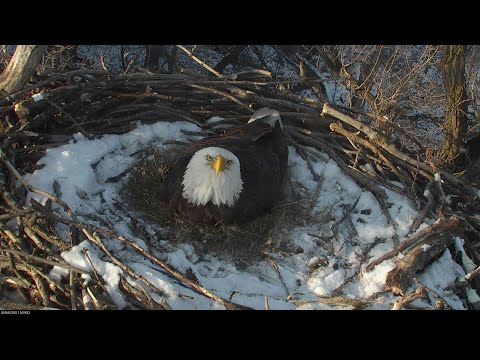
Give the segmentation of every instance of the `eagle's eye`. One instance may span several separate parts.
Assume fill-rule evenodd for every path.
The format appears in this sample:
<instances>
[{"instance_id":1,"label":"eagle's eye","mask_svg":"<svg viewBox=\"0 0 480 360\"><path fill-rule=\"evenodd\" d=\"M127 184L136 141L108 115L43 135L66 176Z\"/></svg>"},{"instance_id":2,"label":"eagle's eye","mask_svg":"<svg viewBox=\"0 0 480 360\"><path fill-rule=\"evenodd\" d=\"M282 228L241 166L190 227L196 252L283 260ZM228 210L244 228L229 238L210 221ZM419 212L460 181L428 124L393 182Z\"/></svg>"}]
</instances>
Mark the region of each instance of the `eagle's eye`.
<instances>
[{"instance_id":1,"label":"eagle's eye","mask_svg":"<svg viewBox=\"0 0 480 360\"><path fill-rule=\"evenodd\" d=\"M212 156L208 155L206 155L207 162L208 161L212 161Z\"/></svg>"},{"instance_id":2,"label":"eagle's eye","mask_svg":"<svg viewBox=\"0 0 480 360\"><path fill-rule=\"evenodd\" d=\"M233 161L231 160L227 160L227 163L226 161L227 165L231 165Z\"/></svg>"}]
</instances>

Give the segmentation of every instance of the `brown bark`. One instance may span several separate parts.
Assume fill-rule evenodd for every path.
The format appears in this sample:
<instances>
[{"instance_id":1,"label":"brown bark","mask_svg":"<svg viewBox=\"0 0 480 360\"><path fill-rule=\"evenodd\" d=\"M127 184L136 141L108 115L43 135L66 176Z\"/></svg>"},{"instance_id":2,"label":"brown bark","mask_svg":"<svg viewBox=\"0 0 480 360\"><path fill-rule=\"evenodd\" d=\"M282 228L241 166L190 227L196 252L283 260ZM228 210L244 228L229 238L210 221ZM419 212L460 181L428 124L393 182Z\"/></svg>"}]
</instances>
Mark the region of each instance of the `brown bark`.
<instances>
[{"instance_id":1,"label":"brown bark","mask_svg":"<svg viewBox=\"0 0 480 360\"><path fill-rule=\"evenodd\" d=\"M148 56L145 62L145 66L148 70L153 71L157 69L158 67L158 63L161 57L164 57L166 52L166 46L164 45L147 45L148 51Z\"/></svg>"},{"instance_id":2,"label":"brown bark","mask_svg":"<svg viewBox=\"0 0 480 360\"><path fill-rule=\"evenodd\" d=\"M419 298L424 298L425 300L428 296L427 291L424 286L419 288L417 288L414 292L410 294L405 296L399 300L395 302L392 308L392 310L401 310L404 306L409 304L415 300Z\"/></svg>"},{"instance_id":3,"label":"brown bark","mask_svg":"<svg viewBox=\"0 0 480 360\"><path fill-rule=\"evenodd\" d=\"M404 296L406 290L417 271L422 269L429 264L432 259L443 251L453 242L455 236L462 235L463 229L454 225L453 227L447 228L441 233L436 232L429 235L419 243L402 258L397 260L396 264L396 268L388 273L385 284L386 290Z\"/></svg>"},{"instance_id":4,"label":"brown bark","mask_svg":"<svg viewBox=\"0 0 480 360\"><path fill-rule=\"evenodd\" d=\"M370 263L366 268L366 272L373 270L374 267L384 261L393 257L397 255L401 252L414 245L427 236L431 235L433 233L439 233L447 228L455 227L460 225L458 218L452 217L448 219L442 218L437 219L435 223L423 229L417 233L411 236L409 239L405 240L393 249Z\"/></svg>"},{"instance_id":5,"label":"brown bark","mask_svg":"<svg viewBox=\"0 0 480 360\"><path fill-rule=\"evenodd\" d=\"M443 128L444 136L444 140L441 146L439 157L442 164L449 166L453 165L459 161L459 151L462 144L467 124L467 120L466 115L467 105L465 89L465 61L466 45L446 45L445 52L442 61L443 75L443 79L446 92L445 115L445 120Z\"/></svg>"},{"instance_id":6,"label":"brown bark","mask_svg":"<svg viewBox=\"0 0 480 360\"><path fill-rule=\"evenodd\" d=\"M42 58L43 53L48 45L18 45L13 56L5 70L0 75L0 90L2 90L8 94L11 94L21 90L24 85L30 80Z\"/></svg>"}]
</instances>

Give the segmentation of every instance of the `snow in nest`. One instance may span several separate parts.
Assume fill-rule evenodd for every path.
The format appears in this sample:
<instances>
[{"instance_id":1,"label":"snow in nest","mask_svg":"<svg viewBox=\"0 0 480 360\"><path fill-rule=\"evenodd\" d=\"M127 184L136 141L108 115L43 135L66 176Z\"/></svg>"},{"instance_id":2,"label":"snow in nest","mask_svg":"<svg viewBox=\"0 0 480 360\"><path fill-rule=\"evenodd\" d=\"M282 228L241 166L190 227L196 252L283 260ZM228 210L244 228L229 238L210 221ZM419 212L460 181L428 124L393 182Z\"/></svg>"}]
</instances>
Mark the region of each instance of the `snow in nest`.
<instances>
[{"instance_id":1,"label":"snow in nest","mask_svg":"<svg viewBox=\"0 0 480 360\"><path fill-rule=\"evenodd\" d=\"M275 252L269 253L270 261L262 260L239 269L233 260L220 260L211 254L198 258L190 244L169 241L158 237L154 226L146 224L146 228L155 244L154 254L182 273L192 272L202 286L221 297L257 309L264 309L266 296L271 309L325 309L337 307L314 302L318 297L339 296L357 299L372 298L375 302L370 309L388 308L396 300L393 295L385 292L385 280L388 272L394 268L394 259L385 261L367 273L364 269L366 264L393 248L392 236L396 233L403 241L416 214L408 200L403 196L386 189L388 210L396 225L396 229L389 224L374 196L360 187L337 166L326 154L322 154L325 160L312 161L313 169L322 180L319 198L312 208L313 220L290 230L289 243L300 250L294 253ZM150 125L138 125L136 129L123 135L106 135L96 140L89 140L78 134L67 144L48 150L45 157L38 162L45 166L24 178L33 186L52 194L54 181L59 184L62 199L71 207L81 221L102 226L106 223L143 248L147 247L144 239L139 237L131 226L133 212L118 210L118 204L124 203L119 195L126 178L118 182L106 182L109 178L118 175L134 163L136 151L154 146L165 150L167 140L186 140L187 136L180 130L199 131L199 127L187 122L161 122ZM195 292L167 276L161 268L123 246L117 240L104 240L107 247L128 266L151 283L156 288L149 290L154 300L162 297L174 309L224 309L221 305ZM92 265L105 282L107 290L118 308L124 308L127 303L119 289L121 275L133 286L139 286L138 280L132 279L89 242L85 241L61 254L66 262L87 272L86 279L92 274ZM453 308L464 308L462 301L456 296L443 289L464 273L447 252L419 275L423 282L445 297ZM292 181L310 200L318 187L306 163L291 146L289 156L289 172ZM68 275L64 270L54 267L50 274L57 279ZM348 210L356 233L347 221L339 222ZM60 226L57 234L68 242L68 232ZM37 194L29 194L29 198L45 203L45 199ZM336 235L331 232L334 225L337 229ZM85 250L89 254L90 262L85 255Z\"/></svg>"}]
</instances>

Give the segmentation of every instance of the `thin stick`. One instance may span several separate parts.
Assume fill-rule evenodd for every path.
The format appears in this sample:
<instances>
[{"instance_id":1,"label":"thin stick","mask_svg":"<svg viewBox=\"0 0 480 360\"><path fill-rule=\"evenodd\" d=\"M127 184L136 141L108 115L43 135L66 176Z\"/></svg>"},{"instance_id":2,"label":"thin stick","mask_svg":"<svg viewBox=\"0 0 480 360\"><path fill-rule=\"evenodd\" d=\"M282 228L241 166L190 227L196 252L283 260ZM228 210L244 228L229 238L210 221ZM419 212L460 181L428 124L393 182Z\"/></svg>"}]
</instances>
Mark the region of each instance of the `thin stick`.
<instances>
[{"instance_id":1,"label":"thin stick","mask_svg":"<svg viewBox=\"0 0 480 360\"><path fill-rule=\"evenodd\" d=\"M480 275L480 266L477 267L477 268L465 275L464 280L468 282L468 281L472 281L473 279L479 275Z\"/></svg>"},{"instance_id":2,"label":"thin stick","mask_svg":"<svg viewBox=\"0 0 480 360\"><path fill-rule=\"evenodd\" d=\"M36 224L32 223L27 226L24 227L24 231L28 234L27 231L31 230L32 231L37 235L39 236L48 242L54 245L60 249L61 251L65 251L69 249L70 245L67 243L58 238L51 236L44 231Z\"/></svg>"},{"instance_id":3,"label":"thin stick","mask_svg":"<svg viewBox=\"0 0 480 360\"><path fill-rule=\"evenodd\" d=\"M3 185L1 181L0 184L0 188L1 194L3 198L9 207L15 211L19 211L21 210L17 207L16 202L11 195ZM3 154L1 147L0 149L0 158L1 160L4 155L4 152Z\"/></svg>"},{"instance_id":4,"label":"thin stick","mask_svg":"<svg viewBox=\"0 0 480 360\"><path fill-rule=\"evenodd\" d=\"M220 95L221 95L231 100L245 109L252 113L256 112L255 111L247 105L242 102L235 97L223 91L195 84L188 84L190 87L195 88Z\"/></svg>"},{"instance_id":5,"label":"thin stick","mask_svg":"<svg viewBox=\"0 0 480 360\"><path fill-rule=\"evenodd\" d=\"M105 54L101 54L100 58L100 62L103 69L106 73L109 73L108 69L105 63Z\"/></svg>"},{"instance_id":6,"label":"thin stick","mask_svg":"<svg viewBox=\"0 0 480 360\"><path fill-rule=\"evenodd\" d=\"M127 281L125 277L121 276L120 279L119 285L121 285L122 290L124 290L128 298L127 298L129 302L143 309L149 310L153 310L157 309L164 310L164 307L157 304L145 290L142 286L140 290L133 286Z\"/></svg>"},{"instance_id":7,"label":"thin stick","mask_svg":"<svg viewBox=\"0 0 480 360\"><path fill-rule=\"evenodd\" d=\"M52 250L45 246L42 242L37 236L34 232L35 231L31 230L28 226L25 226L23 229L24 233L30 238L37 247L46 253L54 256Z\"/></svg>"},{"instance_id":8,"label":"thin stick","mask_svg":"<svg viewBox=\"0 0 480 360\"><path fill-rule=\"evenodd\" d=\"M165 299L161 298L160 298L158 302L155 301L147 290L141 285L143 284L138 284L140 288L140 290L148 299L152 304L155 304L155 308L159 308L159 307L163 310L172 310L171 306L167 303ZM133 285L132 288L134 288Z\"/></svg>"},{"instance_id":9,"label":"thin stick","mask_svg":"<svg viewBox=\"0 0 480 360\"><path fill-rule=\"evenodd\" d=\"M90 140L92 140L95 138L90 134L79 124L75 118L74 118L67 112L59 106L52 101L47 99L44 100L47 102L58 110L62 113L66 115L75 125L82 134Z\"/></svg>"},{"instance_id":10,"label":"thin stick","mask_svg":"<svg viewBox=\"0 0 480 360\"><path fill-rule=\"evenodd\" d=\"M3 221L8 220L15 217L20 216L26 215L32 213L34 210L30 208L28 209L24 209L12 212L9 212L5 214L0 215L0 221Z\"/></svg>"},{"instance_id":11,"label":"thin stick","mask_svg":"<svg viewBox=\"0 0 480 360\"><path fill-rule=\"evenodd\" d=\"M429 292L433 294L436 298L440 299L444 304L446 306L449 308L451 308L443 297L438 294L437 292L432 289L428 287L421 281L417 278L415 278L413 279L417 282Z\"/></svg>"},{"instance_id":12,"label":"thin stick","mask_svg":"<svg viewBox=\"0 0 480 360\"><path fill-rule=\"evenodd\" d=\"M96 309L103 309L104 307L99 301L93 293L93 291L87 285L86 290L86 292L89 296L92 301L95 308Z\"/></svg>"},{"instance_id":13,"label":"thin stick","mask_svg":"<svg viewBox=\"0 0 480 360\"><path fill-rule=\"evenodd\" d=\"M309 304L316 303L320 303L330 305L340 306L345 307L352 306L357 309L361 309L375 302L372 301L353 299L337 296L338 297L324 298L320 298L316 300L310 301L293 301L293 303L299 306Z\"/></svg>"},{"instance_id":14,"label":"thin stick","mask_svg":"<svg viewBox=\"0 0 480 360\"><path fill-rule=\"evenodd\" d=\"M86 257L89 262L90 266L91 266L95 277L98 283L105 293L109 293L103 283L103 281L98 274L88 253L88 250L84 249L83 253Z\"/></svg>"},{"instance_id":15,"label":"thin stick","mask_svg":"<svg viewBox=\"0 0 480 360\"><path fill-rule=\"evenodd\" d=\"M286 295L286 299L288 299L290 295L288 288L283 280L283 279L276 263L271 257L267 255L267 257L270 263L275 270L279 278L282 285L285 290Z\"/></svg>"},{"instance_id":16,"label":"thin stick","mask_svg":"<svg viewBox=\"0 0 480 360\"><path fill-rule=\"evenodd\" d=\"M82 292L81 290L82 298L82 302L85 310L91 310L93 309L92 298L87 292L86 288L84 287L82 287Z\"/></svg>"},{"instance_id":17,"label":"thin stick","mask_svg":"<svg viewBox=\"0 0 480 360\"><path fill-rule=\"evenodd\" d=\"M404 187L406 191L408 188L406 183L402 176L395 167L392 163L380 150L376 145L359 136L344 129L340 124L333 123L329 126L332 131L337 132L341 134L351 141L354 141L360 144L365 148L367 148L384 162L397 177ZM416 201L411 193L407 192L408 197L412 202Z\"/></svg>"},{"instance_id":18,"label":"thin stick","mask_svg":"<svg viewBox=\"0 0 480 360\"><path fill-rule=\"evenodd\" d=\"M69 293L67 289L62 285L52 280L51 277L46 274L37 267L26 262L22 262L19 267L24 271L28 272L29 271L35 271L35 272L49 283L49 287L53 292L55 289L59 289L62 292L65 297L69 297Z\"/></svg>"},{"instance_id":19,"label":"thin stick","mask_svg":"<svg viewBox=\"0 0 480 360\"><path fill-rule=\"evenodd\" d=\"M30 91L34 89L40 89L44 87L44 86L60 79L69 78L76 76L87 75L109 75L105 70L95 69L79 69L68 72L52 74L49 75L48 79L42 82L26 86L21 90L15 94L11 95L12 100L15 101L21 96Z\"/></svg>"},{"instance_id":20,"label":"thin stick","mask_svg":"<svg viewBox=\"0 0 480 360\"><path fill-rule=\"evenodd\" d=\"M47 292L47 288L45 285L43 281L37 273L36 273L33 268L29 273L35 282L37 288L39 293L42 298L43 305L47 307L51 307L53 305Z\"/></svg>"},{"instance_id":21,"label":"thin stick","mask_svg":"<svg viewBox=\"0 0 480 360\"><path fill-rule=\"evenodd\" d=\"M41 263L49 265L61 267L74 272L82 274L88 274L88 272L75 267L71 265L65 263L61 263L42 258L32 255L24 253L24 252L12 249L6 249L2 248L1 251L32 260Z\"/></svg>"},{"instance_id":22,"label":"thin stick","mask_svg":"<svg viewBox=\"0 0 480 360\"><path fill-rule=\"evenodd\" d=\"M310 204L308 212L311 213L317 202L320 195L321 190L324 179L324 177L322 176L320 176L317 182L317 185L314 194L313 193L311 204Z\"/></svg>"},{"instance_id":23,"label":"thin stick","mask_svg":"<svg viewBox=\"0 0 480 360\"><path fill-rule=\"evenodd\" d=\"M76 298L76 281L75 276L73 271L70 271L69 274L70 295L71 303L71 308L72 310L76 310L77 309Z\"/></svg>"},{"instance_id":24,"label":"thin stick","mask_svg":"<svg viewBox=\"0 0 480 360\"><path fill-rule=\"evenodd\" d=\"M203 61L194 55L193 54L190 50L186 49L184 46L180 45L176 45L177 47L186 53L187 53L188 56L207 70L212 73L216 76L219 77L223 77L223 75L215 70L209 66Z\"/></svg>"},{"instance_id":25,"label":"thin stick","mask_svg":"<svg viewBox=\"0 0 480 360\"><path fill-rule=\"evenodd\" d=\"M25 288L31 288L32 284L27 280L22 277L19 273L12 254L11 253L7 253L8 265L11 271L16 275L18 279L22 284ZM2 251L8 250L6 249L2 249Z\"/></svg>"},{"instance_id":26,"label":"thin stick","mask_svg":"<svg viewBox=\"0 0 480 360\"><path fill-rule=\"evenodd\" d=\"M447 289L459 290L469 286L470 282L477 278L480 274L480 266L477 267L477 268L472 271L471 271L464 276L464 278L450 286Z\"/></svg>"},{"instance_id":27,"label":"thin stick","mask_svg":"<svg viewBox=\"0 0 480 360\"><path fill-rule=\"evenodd\" d=\"M410 233L416 231L429 211L430 211L433 205L434 201L434 197L431 191L431 190L433 186L433 182L429 182L426 187L425 194L426 192L427 198L428 200L426 205L422 211L418 213L417 217L416 217L409 230Z\"/></svg>"},{"instance_id":28,"label":"thin stick","mask_svg":"<svg viewBox=\"0 0 480 360\"><path fill-rule=\"evenodd\" d=\"M406 305L410 303L419 298L427 298L426 288L422 286L422 287L418 288L412 293L403 297L395 302L391 310L400 310Z\"/></svg>"}]
</instances>

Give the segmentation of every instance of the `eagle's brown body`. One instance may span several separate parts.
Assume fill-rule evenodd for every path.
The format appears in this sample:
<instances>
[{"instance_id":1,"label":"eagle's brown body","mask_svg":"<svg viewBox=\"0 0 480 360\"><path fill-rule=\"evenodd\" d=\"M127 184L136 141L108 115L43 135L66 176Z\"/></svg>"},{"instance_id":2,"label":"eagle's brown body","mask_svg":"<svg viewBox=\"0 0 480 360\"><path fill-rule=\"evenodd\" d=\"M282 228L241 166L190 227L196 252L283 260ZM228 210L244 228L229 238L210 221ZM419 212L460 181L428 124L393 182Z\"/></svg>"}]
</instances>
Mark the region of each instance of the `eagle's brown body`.
<instances>
[{"instance_id":1,"label":"eagle's brown body","mask_svg":"<svg viewBox=\"0 0 480 360\"><path fill-rule=\"evenodd\" d=\"M287 172L288 154L288 149L283 138L282 131L278 122L274 127L260 121L255 121L227 130L224 134L203 139L189 146L178 155L167 176L163 189L165 200L169 202L170 207L182 217L194 222L210 225L235 223L239 224L251 221L269 209L283 195L282 186ZM191 204L182 195L182 183L187 165L195 152L203 148L214 146L227 149L239 158L241 177L243 181L243 189L232 207L224 205L217 206L209 202L205 205L199 206Z\"/></svg>"}]
</instances>

